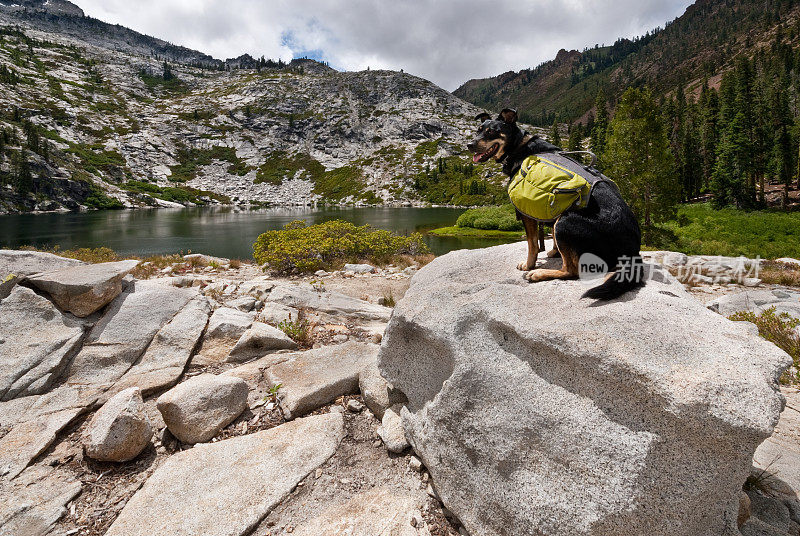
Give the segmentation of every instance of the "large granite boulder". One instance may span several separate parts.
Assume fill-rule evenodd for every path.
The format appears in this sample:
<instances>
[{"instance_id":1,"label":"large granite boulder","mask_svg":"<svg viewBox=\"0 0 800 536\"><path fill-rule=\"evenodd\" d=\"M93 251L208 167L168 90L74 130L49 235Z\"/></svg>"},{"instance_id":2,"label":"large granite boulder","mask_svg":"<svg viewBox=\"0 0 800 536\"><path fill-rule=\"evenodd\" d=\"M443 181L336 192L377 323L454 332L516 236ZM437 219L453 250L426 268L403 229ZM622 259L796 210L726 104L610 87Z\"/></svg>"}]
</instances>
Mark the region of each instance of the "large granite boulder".
<instances>
[{"instance_id":1,"label":"large granite boulder","mask_svg":"<svg viewBox=\"0 0 800 536\"><path fill-rule=\"evenodd\" d=\"M109 303L122 292L122 279L139 264L139 260L125 260L123 261L94 264L67 268L35 275L28 278L32 285L48 294L59 307L80 317L86 317Z\"/></svg>"},{"instance_id":2,"label":"large granite boulder","mask_svg":"<svg viewBox=\"0 0 800 536\"><path fill-rule=\"evenodd\" d=\"M26 277L34 274L84 265L86 264L77 260L58 256L50 253L32 251L12 250L0 250L0 279L4 279L8 274L14 274L19 277Z\"/></svg>"},{"instance_id":3,"label":"large granite boulder","mask_svg":"<svg viewBox=\"0 0 800 536\"><path fill-rule=\"evenodd\" d=\"M25 287L17 286L0 304L0 401L30 395L37 395L46 392L64 369L80 346L85 328L73 317L61 313L51 302Z\"/></svg>"},{"instance_id":4,"label":"large granite boulder","mask_svg":"<svg viewBox=\"0 0 800 536\"><path fill-rule=\"evenodd\" d=\"M140 388L143 396L147 396L164 388L173 386L178 381L197 346L208 321L211 310L210 304L206 298L198 295L194 298L158 331L139 361L118 380L108 394L112 394L133 386Z\"/></svg>"},{"instance_id":5,"label":"large granite boulder","mask_svg":"<svg viewBox=\"0 0 800 536\"><path fill-rule=\"evenodd\" d=\"M648 267L648 285L608 303L580 299L587 287L578 281L525 282L515 267L526 251L523 243L473 251L458 251L439 258L416 274L409 290L394 310L379 356L379 366L386 379L409 399L401 414L409 441L429 469L439 496L472 535L682 535L703 536L738 535L736 523L740 489L749 473L755 448L774 431L784 400L777 387L777 378L791 362L787 355L746 328L706 309L661 268Z\"/></svg>"},{"instance_id":6,"label":"large granite boulder","mask_svg":"<svg viewBox=\"0 0 800 536\"><path fill-rule=\"evenodd\" d=\"M137 363L157 333L181 311L199 293L194 289L182 289L146 281L136 281L128 286L106 309L103 316L87 335L84 345L69 366L67 374L67 383L74 385L94 386L103 390L108 389Z\"/></svg>"}]
</instances>

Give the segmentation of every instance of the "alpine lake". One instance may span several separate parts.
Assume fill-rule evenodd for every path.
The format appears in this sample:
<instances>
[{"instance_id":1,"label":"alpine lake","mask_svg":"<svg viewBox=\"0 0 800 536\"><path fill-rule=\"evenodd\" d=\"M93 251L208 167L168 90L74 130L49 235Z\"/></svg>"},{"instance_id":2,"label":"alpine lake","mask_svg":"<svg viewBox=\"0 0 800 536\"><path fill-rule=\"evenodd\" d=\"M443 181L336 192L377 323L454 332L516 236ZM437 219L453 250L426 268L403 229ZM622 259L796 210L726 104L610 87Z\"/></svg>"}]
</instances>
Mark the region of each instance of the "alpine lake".
<instances>
[{"instance_id":1,"label":"alpine lake","mask_svg":"<svg viewBox=\"0 0 800 536\"><path fill-rule=\"evenodd\" d=\"M376 228L385 229L404 235L420 232L433 253L440 255L459 249L476 249L516 241L508 238L485 238L432 235L429 230L455 225L456 219L466 209L450 208L375 207L351 208L328 207L320 208L274 208L250 210L237 206L94 211L78 213L52 213L9 215L0 216L0 248L18 248L24 246L51 249L57 246L62 250L86 247L108 247L122 255L147 256L161 254L196 252L227 258L252 259L252 245L260 234L268 230L276 230L295 220L305 220L309 225L336 219L346 220L358 225L368 224Z\"/></svg>"}]
</instances>

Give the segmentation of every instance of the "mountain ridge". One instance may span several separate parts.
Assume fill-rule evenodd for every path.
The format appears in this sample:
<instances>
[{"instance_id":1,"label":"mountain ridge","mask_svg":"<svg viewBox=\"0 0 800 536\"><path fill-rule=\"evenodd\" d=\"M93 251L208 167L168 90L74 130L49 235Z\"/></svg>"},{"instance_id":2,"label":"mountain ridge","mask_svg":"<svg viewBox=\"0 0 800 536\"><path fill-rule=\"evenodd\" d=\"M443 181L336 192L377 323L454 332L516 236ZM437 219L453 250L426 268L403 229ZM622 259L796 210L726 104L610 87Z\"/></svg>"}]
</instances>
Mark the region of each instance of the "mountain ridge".
<instances>
[{"instance_id":1,"label":"mountain ridge","mask_svg":"<svg viewBox=\"0 0 800 536\"><path fill-rule=\"evenodd\" d=\"M685 10L684 14L654 31L632 40L620 39L612 46L588 48L581 51L561 51L556 58L534 68L508 72L489 78L468 80L452 93L457 96L476 105L492 109L507 106L518 107L523 118L542 126L551 124L556 119L562 122L585 121L601 88L613 105L627 87L649 86L661 94L673 93L679 84L686 86L689 92L698 93L705 78L717 83L721 74L731 68L737 55L743 52L751 56L758 47L768 46L777 32L784 32L794 45L800 44L800 2L793 0L780 1L730 0L699 0Z\"/></svg>"},{"instance_id":2,"label":"mountain ridge","mask_svg":"<svg viewBox=\"0 0 800 536\"><path fill-rule=\"evenodd\" d=\"M315 60L297 59L288 63L257 60L245 55L227 64L204 65L195 51L168 47L169 57L147 47L165 42L74 14L61 15L42 10L8 8L7 0L0 12L0 86L0 212L227 203L266 205L353 204L483 204L495 202L503 194L495 165L471 166L469 158L460 156L474 127L473 118L481 109L459 99L430 82L403 72L385 71L338 72ZM122 47L119 38L138 35ZM97 27L111 32L99 36Z\"/></svg>"}]
</instances>

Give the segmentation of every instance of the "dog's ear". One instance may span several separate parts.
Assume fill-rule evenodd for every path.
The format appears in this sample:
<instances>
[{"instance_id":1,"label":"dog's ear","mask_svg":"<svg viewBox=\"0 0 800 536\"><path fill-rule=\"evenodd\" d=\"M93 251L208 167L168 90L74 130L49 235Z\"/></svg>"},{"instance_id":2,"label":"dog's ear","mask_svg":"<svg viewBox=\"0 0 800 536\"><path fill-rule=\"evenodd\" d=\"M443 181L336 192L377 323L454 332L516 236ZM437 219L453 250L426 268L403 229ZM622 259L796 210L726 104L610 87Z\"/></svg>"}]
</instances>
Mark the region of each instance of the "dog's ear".
<instances>
[{"instance_id":1,"label":"dog's ear","mask_svg":"<svg viewBox=\"0 0 800 536\"><path fill-rule=\"evenodd\" d=\"M490 114L486 113L487 112L483 112L475 116L475 120L482 123L487 120L491 118Z\"/></svg>"},{"instance_id":2,"label":"dog's ear","mask_svg":"<svg viewBox=\"0 0 800 536\"><path fill-rule=\"evenodd\" d=\"M500 113L497 119L513 125L517 122L517 111L509 108L504 108Z\"/></svg>"}]
</instances>

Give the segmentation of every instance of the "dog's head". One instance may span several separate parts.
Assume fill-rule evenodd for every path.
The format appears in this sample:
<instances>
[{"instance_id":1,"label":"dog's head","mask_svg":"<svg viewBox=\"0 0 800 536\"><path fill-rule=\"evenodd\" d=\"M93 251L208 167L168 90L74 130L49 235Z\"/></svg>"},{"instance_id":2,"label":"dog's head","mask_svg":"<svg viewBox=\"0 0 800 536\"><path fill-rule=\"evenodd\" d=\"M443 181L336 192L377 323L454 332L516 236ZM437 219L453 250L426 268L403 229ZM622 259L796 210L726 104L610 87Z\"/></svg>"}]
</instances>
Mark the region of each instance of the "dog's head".
<instances>
[{"instance_id":1,"label":"dog's head","mask_svg":"<svg viewBox=\"0 0 800 536\"><path fill-rule=\"evenodd\" d=\"M473 159L475 163L485 162L492 158L499 162L515 149L524 135L517 124L517 111L507 108L502 110L496 119L492 120L490 115L484 112L474 118L481 122L475 139L466 146L474 154Z\"/></svg>"}]
</instances>

